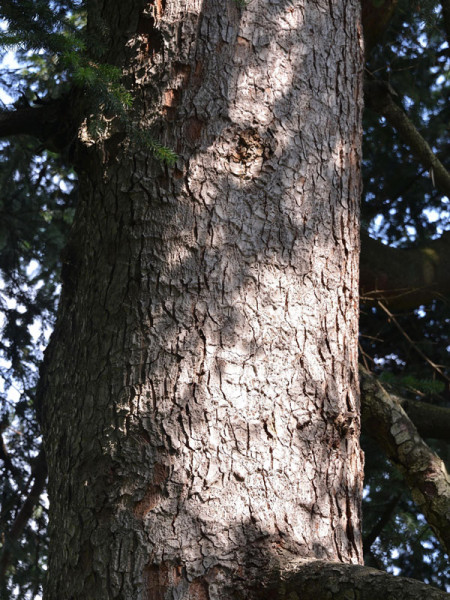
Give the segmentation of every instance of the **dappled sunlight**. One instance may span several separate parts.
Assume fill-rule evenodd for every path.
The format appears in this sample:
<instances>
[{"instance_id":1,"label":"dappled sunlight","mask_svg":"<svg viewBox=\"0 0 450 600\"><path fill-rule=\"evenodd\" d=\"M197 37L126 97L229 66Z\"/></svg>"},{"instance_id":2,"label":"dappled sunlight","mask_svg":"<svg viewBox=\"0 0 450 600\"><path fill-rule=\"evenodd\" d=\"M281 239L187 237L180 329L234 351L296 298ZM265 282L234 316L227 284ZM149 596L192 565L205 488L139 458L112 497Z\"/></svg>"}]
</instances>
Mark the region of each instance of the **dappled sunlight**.
<instances>
[{"instance_id":1,"label":"dappled sunlight","mask_svg":"<svg viewBox=\"0 0 450 600\"><path fill-rule=\"evenodd\" d=\"M360 561L359 498L359 425L351 390L355 388L357 310L351 299L357 295L353 271L358 257L343 251L343 227L355 238L359 187L354 165L342 163L342 151L360 131L354 113L344 111L337 125L336 86L347 80L344 72L322 67L332 57L342 59L340 44L308 53L322 37L315 27L330 19L313 2L297 8L286 2L263 5L258 2L241 11L230 3L225 12L213 3L202 5L201 14L168 11L161 19L161 39L166 39L167 52L153 48L146 74L139 71L139 85L157 75L162 77L162 107L157 118L144 103L154 101L151 82L142 101L143 120L158 122L167 143L177 148L178 160L172 172L133 144L90 188L82 215L93 218L86 235L80 289L86 284L85 297L76 296L67 310L71 328L83 332L85 343L100 356L96 365L85 364L89 379L78 409L85 424L97 423L95 447L79 444L80 430L69 429L66 444L75 448L81 473L97 459L109 487L87 476L82 503L100 505L96 538L100 538L110 511L118 513L121 527L110 548L113 586L120 587L121 574L131 569L149 585L158 586L163 573L170 571L175 589L214 576L213 571L253 573L284 554L351 562ZM140 548L136 561L129 567L121 545ZM185 46L178 46L165 32L183 30ZM173 63L167 74L163 58L171 54ZM71 372L71 354L60 361ZM335 36L342 41L344 34L337 25Z\"/></svg>"},{"instance_id":2,"label":"dappled sunlight","mask_svg":"<svg viewBox=\"0 0 450 600\"><path fill-rule=\"evenodd\" d=\"M303 52L305 37L315 34L310 28L305 34L301 24L317 18L290 6L273 17L288 25L272 40L262 26L265 16L250 10L243 13L231 59L236 68L218 77L216 54L202 64L203 88L219 87L222 94L214 107L201 105L203 94L194 91L195 119L206 121L192 151L192 138L179 148L185 163L178 182L157 187L155 179L146 181L146 193L154 206L142 228L144 238L151 232L153 243L141 257L142 291L141 304L148 313L148 328L142 331L141 385L133 402L140 409L130 421L131 429L143 429L152 450L151 464L165 464L165 479L156 484L149 471L150 508L140 519L155 564L166 564L169 556L181 556L189 580L207 576L213 567L234 571L237 565L247 569L242 553L247 546L260 567L278 553L355 562L359 561L359 532L360 462L355 381L356 351L347 328L356 329L356 257L343 251L343 236L356 237L359 186L352 154L354 132L346 134L346 112L338 126L335 73L331 83L317 79L315 61L329 60L333 47L314 58ZM206 115L213 110L216 120L214 136L209 135ZM128 195L138 205L141 193L138 187ZM138 498L148 493L142 480ZM203 24L211 17L203 14Z\"/></svg>"}]
</instances>

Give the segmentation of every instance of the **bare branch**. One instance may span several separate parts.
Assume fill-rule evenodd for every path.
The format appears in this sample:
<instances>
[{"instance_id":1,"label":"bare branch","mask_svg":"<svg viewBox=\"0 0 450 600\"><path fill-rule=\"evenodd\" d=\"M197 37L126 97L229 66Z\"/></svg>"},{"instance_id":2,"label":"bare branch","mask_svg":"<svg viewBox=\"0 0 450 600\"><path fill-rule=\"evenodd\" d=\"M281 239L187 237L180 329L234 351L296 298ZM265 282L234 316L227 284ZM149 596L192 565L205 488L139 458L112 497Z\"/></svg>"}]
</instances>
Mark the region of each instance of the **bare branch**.
<instances>
[{"instance_id":1,"label":"bare branch","mask_svg":"<svg viewBox=\"0 0 450 600\"><path fill-rule=\"evenodd\" d=\"M395 317L384 304L380 301L378 301L378 304L383 311L385 312L396 327L409 343L412 348L431 366L433 370L437 373L444 379L450 383L450 378L445 374L440 365L438 365L431 360L419 347L410 337Z\"/></svg>"},{"instance_id":2,"label":"bare branch","mask_svg":"<svg viewBox=\"0 0 450 600\"><path fill-rule=\"evenodd\" d=\"M379 299L387 306L392 309L411 309L430 302L435 299L450 298L450 278L448 274L448 265L450 261L450 233L445 233L438 239L418 248L400 249L387 246L374 239L362 231L361 238L361 266L360 293L364 301L375 302Z\"/></svg>"},{"instance_id":3,"label":"bare branch","mask_svg":"<svg viewBox=\"0 0 450 600\"><path fill-rule=\"evenodd\" d=\"M383 81L367 81L366 79L364 86L366 106L385 117L389 124L395 128L405 143L410 147L411 151L415 157L426 169L430 171L433 180L440 191L450 197L450 174L433 152L431 148L421 135L402 109L397 105L392 96L392 90L388 83Z\"/></svg>"},{"instance_id":4,"label":"bare branch","mask_svg":"<svg viewBox=\"0 0 450 600\"><path fill-rule=\"evenodd\" d=\"M448 553L450 550L450 479L444 463L428 446L420 436L416 428L403 409L395 395L387 393L380 383L360 365L362 404L362 422L368 433L377 441L388 457L401 471L411 491L413 498Z\"/></svg>"},{"instance_id":5,"label":"bare branch","mask_svg":"<svg viewBox=\"0 0 450 600\"><path fill-rule=\"evenodd\" d=\"M267 600L287 598L306 600L318 600L322 599L337 600L343 600L353 598L360 600L378 600L382 598L391 598L397 600L448 600L450 595L443 591L418 581L409 578L399 577L368 567L352 564L333 563L321 560L304 561L295 561L293 565L279 573L274 573L272 580L256 597L260 600Z\"/></svg>"},{"instance_id":6,"label":"bare branch","mask_svg":"<svg viewBox=\"0 0 450 600\"><path fill-rule=\"evenodd\" d=\"M11 560L11 546L18 541L20 536L30 519L44 489L47 475L47 468L44 450L41 450L36 460L33 470L31 479L35 479L30 491L14 521L7 536L7 542L4 546L0 561L0 577L4 577Z\"/></svg>"}]
</instances>

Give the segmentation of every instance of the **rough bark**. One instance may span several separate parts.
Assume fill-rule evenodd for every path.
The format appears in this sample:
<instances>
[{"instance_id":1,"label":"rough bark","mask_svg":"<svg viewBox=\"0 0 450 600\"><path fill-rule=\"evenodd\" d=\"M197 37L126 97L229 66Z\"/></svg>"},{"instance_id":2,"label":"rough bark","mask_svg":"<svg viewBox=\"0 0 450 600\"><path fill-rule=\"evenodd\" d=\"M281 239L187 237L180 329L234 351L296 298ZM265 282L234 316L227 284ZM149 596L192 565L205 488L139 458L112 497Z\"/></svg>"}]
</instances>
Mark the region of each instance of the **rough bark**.
<instances>
[{"instance_id":1,"label":"rough bark","mask_svg":"<svg viewBox=\"0 0 450 600\"><path fill-rule=\"evenodd\" d=\"M401 396L396 393L394 396L394 401L401 406L417 429L418 433L423 437L450 442L450 409L442 406L437 406L431 403L414 400ZM361 389L361 398L362 408L364 411L364 404L366 400L366 391L363 386ZM391 396L391 392L384 387L385 392ZM373 377L374 383L377 379ZM370 395L367 400L370 402Z\"/></svg>"},{"instance_id":2,"label":"rough bark","mask_svg":"<svg viewBox=\"0 0 450 600\"><path fill-rule=\"evenodd\" d=\"M273 584L260 596L260 600L326 600L377 600L384 598L399 600L442 600L450 598L450 594L409 578L395 577L372 568L355 565L347 565L318 561L305 561L294 566L286 573L275 574Z\"/></svg>"},{"instance_id":3,"label":"rough bark","mask_svg":"<svg viewBox=\"0 0 450 600\"><path fill-rule=\"evenodd\" d=\"M286 2L252 1L243 11L232 1L225 3L175 0L156 4L139 15L133 2L90 4L110 27L112 44L107 59L126 55L124 71L136 94L136 120L177 150L180 158L175 169L164 168L131 140L119 146L116 137L79 150L80 201L65 260L64 285L56 328L48 350L41 381L42 419L49 469L50 525L51 544L46 599L204 599L251 598L271 566L284 564L286 555L352 563L361 561L360 508L362 461L359 445L359 403L357 365L358 268L358 228L362 51L359 29L359 5L355 0Z\"/></svg>"},{"instance_id":4,"label":"rough bark","mask_svg":"<svg viewBox=\"0 0 450 600\"><path fill-rule=\"evenodd\" d=\"M395 395L387 393L379 382L368 373L364 368L360 367L362 393L364 400L362 407L363 425L380 445L390 460L401 470L410 489L414 500L448 553L450 552L450 479L444 463L428 446L419 435L416 428L396 399Z\"/></svg>"}]
</instances>

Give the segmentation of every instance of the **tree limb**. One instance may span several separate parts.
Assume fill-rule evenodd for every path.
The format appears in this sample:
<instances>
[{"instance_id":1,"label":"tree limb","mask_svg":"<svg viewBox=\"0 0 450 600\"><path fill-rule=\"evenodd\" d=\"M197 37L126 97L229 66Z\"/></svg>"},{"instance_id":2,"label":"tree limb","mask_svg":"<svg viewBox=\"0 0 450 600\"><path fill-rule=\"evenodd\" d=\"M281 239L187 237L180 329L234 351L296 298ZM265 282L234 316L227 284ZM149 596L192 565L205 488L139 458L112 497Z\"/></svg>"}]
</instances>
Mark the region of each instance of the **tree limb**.
<instances>
[{"instance_id":1,"label":"tree limb","mask_svg":"<svg viewBox=\"0 0 450 600\"><path fill-rule=\"evenodd\" d=\"M320 560L308 561L299 561L292 567L285 572L274 574L272 580L260 594L255 594L258 600L330 600L346 600L350 599L367 600L377 600L384 598L399 600L446 600L450 599L450 594L426 584L409 578L399 577L368 567L358 565L335 563Z\"/></svg>"},{"instance_id":2,"label":"tree limb","mask_svg":"<svg viewBox=\"0 0 450 600\"><path fill-rule=\"evenodd\" d=\"M396 129L403 140L410 148L415 157L426 169L430 171L433 180L440 191L450 197L450 174L433 152L431 148L407 116L401 107L397 105L392 96L393 91L387 82L366 80L364 84L365 100L366 106L386 118L387 122Z\"/></svg>"},{"instance_id":3,"label":"tree limb","mask_svg":"<svg viewBox=\"0 0 450 600\"><path fill-rule=\"evenodd\" d=\"M18 135L28 135L39 139L49 150L60 152L73 142L76 137L78 126L71 110L72 100L68 95L38 106L26 106L17 108L13 110L0 110L0 139Z\"/></svg>"},{"instance_id":4,"label":"tree limb","mask_svg":"<svg viewBox=\"0 0 450 600\"><path fill-rule=\"evenodd\" d=\"M421 436L450 443L450 408L439 406L433 404L407 398L394 394L395 400L405 411ZM365 400L364 390L361 390L363 407ZM392 396L392 392L384 387L385 392ZM366 371L369 371L366 364Z\"/></svg>"},{"instance_id":5,"label":"tree limb","mask_svg":"<svg viewBox=\"0 0 450 600\"><path fill-rule=\"evenodd\" d=\"M360 294L363 301L373 301L382 300L385 305L392 309L400 310L415 308L424 304L428 304L435 299L450 298L450 280L448 266L450 259L450 232L444 233L439 239L431 241L425 246L417 248L400 249L387 246L378 241L373 239L366 233L361 232L361 263Z\"/></svg>"},{"instance_id":6,"label":"tree limb","mask_svg":"<svg viewBox=\"0 0 450 600\"><path fill-rule=\"evenodd\" d=\"M379 42L388 26L395 12L399 0L386 0L382 3L371 0L362 0L362 19L366 57L378 42Z\"/></svg>"},{"instance_id":7,"label":"tree limb","mask_svg":"<svg viewBox=\"0 0 450 600\"><path fill-rule=\"evenodd\" d=\"M35 479L33 485L19 512L16 517L7 536L6 543L3 547L3 551L0 560L0 577L4 577L11 560L11 547L18 541L20 536L30 519L44 489L47 476L47 467L44 450L41 450L36 460L33 470L31 479Z\"/></svg>"},{"instance_id":8,"label":"tree limb","mask_svg":"<svg viewBox=\"0 0 450 600\"><path fill-rule=\"evenodd\" d=\"M414 400L395 394L395 399L405 411L417 429L420 435L425 438L429 438L450 443L450 408L435 405L431 403ZM366 371L370 371L367 361L364 361L364 366ZM364 404L364 394L362 389L362 401ZM363 353L361 347L359 352ZM383 388L389 393L387 389Z\"/></svg>"},{"instance_id":9,"label":"tree limb","mask_svg":"<svg viewBox=\"0 0 450 600\"><path fill-rule=\"evenodd\" d=\"M397 396L396 399L408 415L408 416L417 428L419 433L423 437L446 441L450 444L450 409L414 400L407 399Z\"/></svg>"},{"instance_id":10,"label":"tree limb","mask_svg":"<svg viewBox=\"0 0 450 600\"><path fill-rule=\"evenodd\" d=\"M450 479L443 462L428 446L420 436L416 428L403 409L395 395L387 393L380 383L370 373L360 366L362 401L362 422L368 433L377 441L388 457L401 471L416 503L448 553L450 550Z\"/></svg>"}]
</instances>

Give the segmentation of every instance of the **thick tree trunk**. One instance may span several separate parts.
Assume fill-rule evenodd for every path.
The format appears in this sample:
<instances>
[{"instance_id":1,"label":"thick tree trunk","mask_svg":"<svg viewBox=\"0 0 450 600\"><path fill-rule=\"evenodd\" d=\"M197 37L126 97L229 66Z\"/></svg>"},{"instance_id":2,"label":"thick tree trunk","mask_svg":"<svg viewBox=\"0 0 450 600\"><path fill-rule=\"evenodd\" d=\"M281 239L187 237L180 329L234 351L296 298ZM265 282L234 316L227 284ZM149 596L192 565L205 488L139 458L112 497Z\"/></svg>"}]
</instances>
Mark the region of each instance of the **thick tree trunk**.
<instances>
[{"instance_id":1,"label":"thick tree trunk","mask_svg":"<svg viewBox=\"0 0 450 600\"><path fill-rule=\"evenodd\" d=\"M80 199L74 230L65 256L64 287L56 330L48 351L42 383L44 436L49 465L51 551L46 599L204 599L251 598L269 572L295 557L354 563L361 562L360 503L362 481L357 364L358 228L362 51L360 45L358 0L283 2L255 0L241 10L234 1L171 0L150 7L140 15L133 3L109 3L95 16L108 24L112 41L108 59L126 56L125 74L135 87L137 117L142 127L149 125L180 154L176 168L166 169L130 139L119 145L118 136L79 151Z\"/></svg>"}]
</instances>

